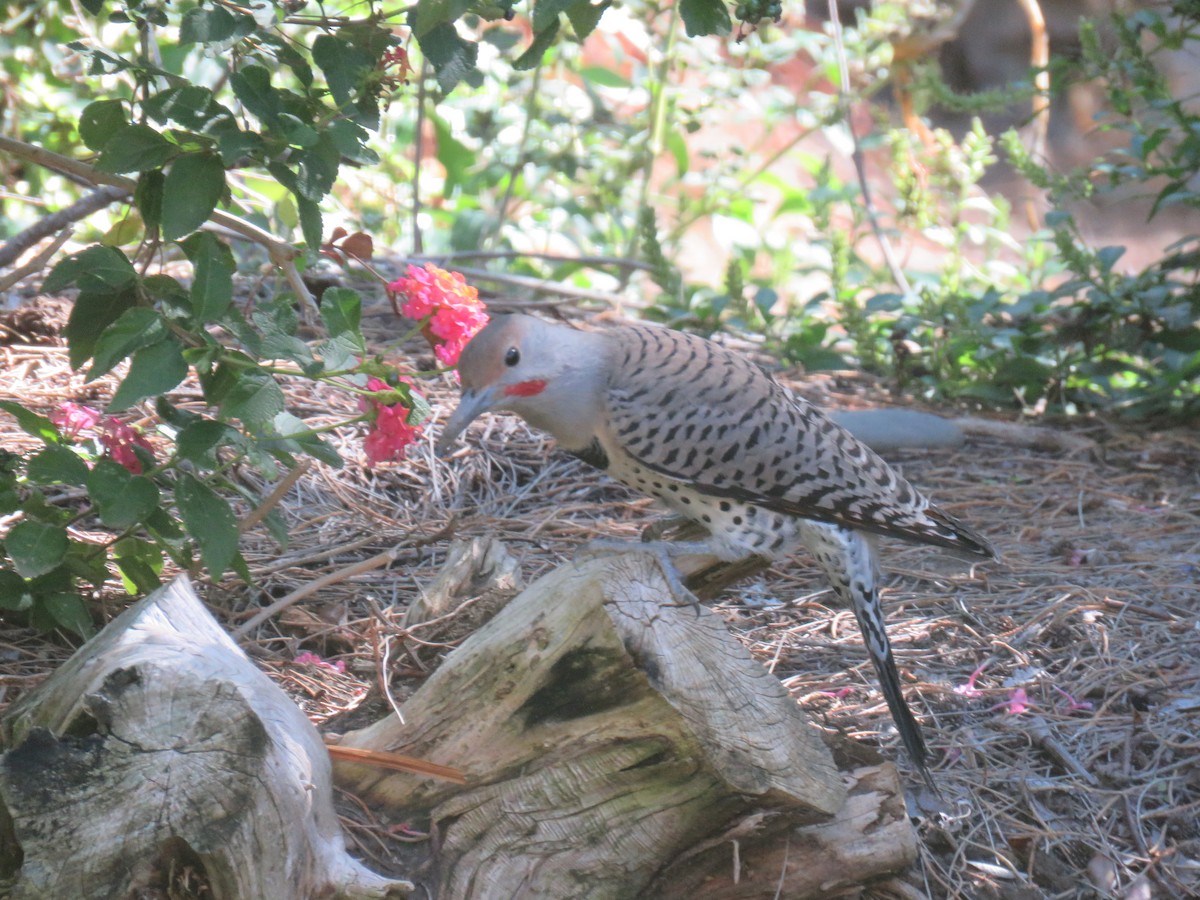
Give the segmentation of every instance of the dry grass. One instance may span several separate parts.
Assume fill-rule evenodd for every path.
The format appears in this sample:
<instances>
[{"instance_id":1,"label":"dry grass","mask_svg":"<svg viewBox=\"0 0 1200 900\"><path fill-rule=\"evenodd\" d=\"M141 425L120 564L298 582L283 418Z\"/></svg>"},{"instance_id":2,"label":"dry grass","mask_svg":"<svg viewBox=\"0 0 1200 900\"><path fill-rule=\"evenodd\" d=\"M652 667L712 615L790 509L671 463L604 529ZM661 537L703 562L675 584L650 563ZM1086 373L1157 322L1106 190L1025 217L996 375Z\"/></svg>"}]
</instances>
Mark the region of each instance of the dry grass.
<instances>
[{"instance_id":1,"label":"dry grass","mask_svg":"<svg viewBox=\"0 0 1200 900\"><path fill-rule=\"evenodd\" d=\"M913 482L993 539L1004 559L974 568L925 548L885 542L889 626L910 699L926 726L938 780L958 814L924 821L920 866L903 879L875 887L875 897L992 897L1198 896L1200 891L1200 443L1194 432L1135 433L1092 423L1097 452L1072 455L981 439L958 451L911 452L893 458ZM444 637L409 654L420 635L405 637L398 623L445 558L446 536L499 535L521 561L526 581L552 568L592 535L633 536L657 514L653 507L559 453L517 421L494 418L476 426L452 461L434 460L431 436L406 464L370 470L352 431L334 437L348 464L338 471L314 465L281 503L291 540L282 550L260 528L247 533L243 549L256 582L250 588L231 579L207 592L214 612L234 630L261 607L332 573L333 582L252 631L246 645L317 721L341 714L382 715L381 672L396 700L419 685L426 665L455 642ZM801 559L728 591L718 607L730 625L822 725L875 745L905 765L849 610L839 609L815 570ZM112 384L86 385L68 369L62 347L9 343L1 348L0 399L15 399L44 412L60 400L104 398ZM6 704L40 680L71 652L64 642L8 624L0 641L0 703ZM353 412L353 399L331 389L296 384L289 389L296 414L318 419ZM397 854L396 844L421 837L387 828L361 809L354 830L364 851L379 862ZM805 391L834 404L861 405L881 397L870 384L806 379ZM302 649L346 663L346 675L291 662ZM395 550L391 563L338 580L336 573L386 550ZM4 447L18 450L30 444L7 416L0 416ZM101 621L119 611L116 591L96 602ZM452 386L434 389L437 407L452 403ZM239 476L265 495L270 487L246 470ZM388 324L384 320L373 337L386 350Z\"/></svg>"}]
</instances>

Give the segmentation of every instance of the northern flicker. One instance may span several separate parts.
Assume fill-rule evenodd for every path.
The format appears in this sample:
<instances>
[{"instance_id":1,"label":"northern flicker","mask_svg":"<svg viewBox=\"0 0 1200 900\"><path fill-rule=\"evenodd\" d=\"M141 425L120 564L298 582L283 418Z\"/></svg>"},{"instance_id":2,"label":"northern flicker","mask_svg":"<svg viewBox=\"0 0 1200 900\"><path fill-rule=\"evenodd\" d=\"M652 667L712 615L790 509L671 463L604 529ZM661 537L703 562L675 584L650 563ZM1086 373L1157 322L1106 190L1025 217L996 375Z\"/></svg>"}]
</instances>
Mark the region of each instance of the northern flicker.
<instances>
[{"instance_id":1,"label":"northern flicker","mask_svg":"<svg viewBox=\"0 0 1200 900\"><path fill-rule=\"evenodd\" d=\"M466 346L459 363L463 397L437 444L440 453L479 415L491 411L514 413L555 438L561 447L634 489L656 497L681 516L702 526L708 536L679 550L708 553L728 562L754 555L785 559L802 544L813 554L838 595L853 609L888 705L909 756L929 782L926 750L921 731L903 696L880 605L874 536L884 534L989 558L995 554L987 540L931 504L881 458L804 399L789 392L755 364L709 340L655 326L632 324L587 332L523 315L498 316Z\"/></svg>"}]
</instances>

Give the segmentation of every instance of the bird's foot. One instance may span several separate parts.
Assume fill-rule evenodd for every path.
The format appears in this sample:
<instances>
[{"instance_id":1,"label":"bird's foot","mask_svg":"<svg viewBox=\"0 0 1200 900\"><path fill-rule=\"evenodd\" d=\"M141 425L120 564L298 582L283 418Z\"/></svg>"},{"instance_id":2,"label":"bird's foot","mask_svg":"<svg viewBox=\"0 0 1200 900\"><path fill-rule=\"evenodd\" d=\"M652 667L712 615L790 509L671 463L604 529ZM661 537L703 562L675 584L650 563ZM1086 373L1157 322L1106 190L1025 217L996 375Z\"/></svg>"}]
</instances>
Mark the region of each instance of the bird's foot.
<instances>
[{"instance_id":1,"label":"bird's foot","mask_svg":"<svg viewBox=\"0 0 1200 900\"><path fill-rule=\"evenodd\" d=\"M700 541L678 541L648 540L644 536L639 542L607 538L597 538L590 541L576 552L576 559L630 552L649 552L658 562L672 593L684 601L671 606L691 606L700 615L700 601L691 590L686 587L672 557L688 555L704 555L712 553L707 543Z\"/></svg>"},{"instance_id":2,"label":"bird's foot","mask_svg":"<svg viewBox=\"0 0 1200 900\"><path fill-rule=\"evenodd\" d=\"M682 541L701 540L708 534L707 530L700 524L684 516L678 515L670 515L659 519L646 526L641 533L641 542L650 543L665 541L669 534L675 542Z\"/></svg>"}]
</instances>

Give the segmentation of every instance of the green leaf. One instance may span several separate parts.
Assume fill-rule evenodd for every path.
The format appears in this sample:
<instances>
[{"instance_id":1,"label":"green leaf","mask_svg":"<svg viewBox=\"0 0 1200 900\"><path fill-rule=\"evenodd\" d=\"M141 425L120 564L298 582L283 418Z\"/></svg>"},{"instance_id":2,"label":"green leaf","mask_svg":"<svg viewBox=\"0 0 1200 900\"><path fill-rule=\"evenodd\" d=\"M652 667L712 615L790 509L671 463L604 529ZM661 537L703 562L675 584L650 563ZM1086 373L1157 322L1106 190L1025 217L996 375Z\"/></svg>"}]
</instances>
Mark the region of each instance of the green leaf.
<instances>
[{"instance_id":1,"label":"green leaf","mask_svg":"<svg viewBox=\"0 0 1200 900\"><path fill-rule=\"evenodd\" d=\"M611 4L611 0L606 0L593 6L590 0L580 0L566 9L568 18L578 39L582 40L588 37L595 29L604 13Z\"/></svg>"},{"instance_id":2,"label":"green leaf","mask_svg":"<svg viewBox=\"0 0 1200 900\"><path fill-rule=\"evenodd\" d=\"M532 28L535 33L540 33L553 25L557 25L559 14L566 11L570 6L575 5L579 0L537 0L532 21Z\"/></svg>"},{"instance_id":3,"label":"green leaf","mask_svg":"<svg viewBox=\"0 0 1200 900\"><path fill-rule=\"evenodd\" d=\"M733 27L725 0L680 0L680 14L685 24L686 34L690 37L709 35L728 35Z\"/></svg>"},{"instance_id":4,"label":"green leaf","mask_svg":"<svg viewBox=\"0 0 1200 900\"><path fill-rule=\"evenodd\" d=\"M286 412L282 412L275 418L273 425L278 434L286 439L283 443L291 450L301 451L334 468L341 468L343 462L337 451L317 434L313 434L310 426L302 420Z\"/></svg>"},{"instance_id":5,"label":"green leaf","mask_svg":"<svg viewBox=\"0 0 1200 900\"><path fill-rule=\"evenodd\" d=\"M226 312L232 301L235 263L231 249L210 232L199 232L179 243L193 266L194 276L189 298L193 314L200 323L216 322Z\"/></svg>"},{"instance_id":6,"label":"green leaf","mask_svg":"<svg viewBox=\"0 0 1200 900\"><path fill-rule=\"evenodd\" d=\"M222 422L206 419L200 419L186 425L178 434L176 440L176 448L179 456L199 466L212 467L216 461L214 450L237 435L236 431Z\"/></svg>"},{"instance_id":7,"label":"green leaf","mask_svg":"<svg viewBox=\"0 0 1200 900\"><path fill-rule=\"evenodd\" d=\"M690 166L689 154L686 141L678 131L672 130L667 133L665 141L666 147L674 157L677 168L677 172L680 177L686 175Z\"/></svg>"},{"instance_id":8,"label":"green leaf","mask_svg":"<svg viewBox=\"0 0 1200 900\"><path fill-rule=\"evenodd\" d=\"M91 103L81 113L79 124L80 137L88 148L94 151L100 151L116 132L129 124L124 102L120 100L99 100Z\"/></svg>"},{"instance_id":9,"label":"green leaf","mask_svg":"<svg viewBox=\"0 0 1200 900\"><path fill-rule=\"evenodd\" d=\"M178 43L182 45L197 43L219 43L234 36L237 20L233 14L220 5L208 8L195 8L188 11L181 20Z\"/></svg>"},{"instance_id":10,"label":"green leaf","mask_svg":"<svg viewBox=\"0 0 1200 900\"><path fill-rule=\"evenodd\" d=\"M452 23L463 15L471 7L471 0L420 0L416 6L416 16L413 31L419 42L431 31L444 24Z\"/></svg>"},{"instance_id":11,"label":"green leaf","mask_svg":"<svg viewBox=\"0 0 1200 900\"><path fill-rule=\"evenodd\" d=\"M78 253L60 260L43 284L43 290L48 293L56 292L77 283L81 290L97 292L123 290L136 282L137 274L129 260L117 249L101 245L95 245Z\"/></svg>"},{"instance_id":12,"label":"green leaf","mask_svg":"<svg viewBox=\"0 0 1200 900\"><path fill-rule=\"evenodd\" d=\"M110 411L122 411L141 399L168 392L180 384L187 375L188 366L182 354L182 346L175 338L172 337L135 352L127 375L118 387L108 407Z\"/></svg>"},{"instance_id":13,"label":"green leaf","mask_svg":"<svg viewBox=\"0 0 1200 900\"><path fill-rule=\"evenodd\" d=\"M18 426L23 432L39 439L48 445L60 443L60 436L58 430L50 420L27 409L20 404L13 401L0 400L0 408L16 418Z\"/></svg>"},{"instance_id":14,"label":"green leaf","mask_svg":"<svg viewBox=\"0 0 1200 900\"><path fill-rule=\"evenodd\" d=\"M460 36L453 24L444 22L435 25L423 33L418 32L418 40L422 53L434 67L439 85L443 91L448 93L462 80L467 79L474 73L478 54L478 46Z\"/></svg>"},{"instance_id":15,"label":"green leaf","mask_svg":"<svg viewBox=\"0 0 1200 900\"><path fill-rule=\"evenodd\" d=\"M226 189L225 170L219 156L214 153L197 153L179 156L166 174L164 185L162 219L163 240L176 240L200 227L208 220Z\"/></svg>"},{"instance_id":16,"label":"green leaf","mask_svg":"<svg viewBox=\"0 0 1200 900\"><path fill-rule=\"evenodd\" d=\"M315 251L321 244L323 231L322 216L319 205L315 202L297 195L296 201L299 214L302 234L306 245Z\"/></svg>"},{"instance_id":17,"label":"green leaf","mask_svg":"<svg viewBox=\"0 0 1200 900\"><path fill-rule=\"evenodd\" d=\"M361 321L361 299L357 291L347 288L330 288L325 291L321 298L320 315L328 330L330 337L349 335L357 338L360 343L362 339L359 332Z\"/></svg>"},{"instance_id":18,"label":"green leaf","mask_svg":"<svg viewBox=\"0 0 1200 900\"><path fill-rule=\"evenodd\" d=\"M285 405L284 395L275 380L265 373L243 372L237 379L221 404L221 413L228 418L237 418L248 425L261 427L271 422L277 414L283 410Z\"/></svg>"},{"instance_id":19,"label":"green leaf","mask_svg":"<svg viewBox=\"0 0 1200 900\"><path fill-rule=\"evenodd\" d=\"M51 571L61 563L66 554L69 545L65 527L29 520L24 520L15 525L4 540L4 548L10 558L17 573L26 578L33 578Z\"/></svg>"},{"instance_id":20,"label":"green leaf","mask_svg":"<svg viewBox=\"0 0 1200 900\"><path fill-rule=\"evenodd\" d=\"M176 502L187 530L199 545L203 561L213 579L219 580L232 562L237 551L238 532L236 519L228 503L205 484L188 474L181 473L175 491Z\"/></svg>"},{"instance_id":21,"label":"green leaf","mask_svg":"<svg viewBox=\"0 0 1200 900\"><path fill-rule=\"evenodd\" d=\"M252 158L265 154L265 143L260 135L253 132L243 131L236 127L221 129L217 134L219 151L224 165L230 168L245 166L247 157Z\"/></svg>"},{"instance_id":22,"label":"green leaf","mask_svg":"<svg viewBox=\"0 0 1200 900\"><path fill-rule=\"evenodd\" d=\"M0 569L0 609L16 611L25 611L33 604L33 597L25 580L14 572Z\"/></svg>"},{"instance_id":23,"label":"green leaf","mask_svg":"<svg viewBox=\"0 0 1200 900\"><path fill-rule=\"evenodd\" d=\"M351 162L361 165L372 166L379 163L379 156L367 145L371 134L360 125L348 119L342 119L332 124L328 132L339 154Z\"/></svg>"},{"instance_id":24,"label":"green leaf","mask_svg":"<svg viewBox=\"0 0 1200 900\"><path fill-rule=\"evenodd\" d=\"M134 201L148 230L158 229L161 224L164 188L164 177L160 169L140 173L134 193Z\"/></svg>"},{"instance_id":25,"label":"green leaf","mask_svg":"<svg viewBox=\"0 0 1200 900\"><path fill-rule=\"evenodd\" d=\"M88 475L87 465L75 452L60 444L51 444L28 461L26 473L30 481L36 484L57 484L84 485Z\"/></svg>"},{"instance_id":26,"label":"green leaf","mask_svg":"<svg viewBox=\"0 0 1200 900\"><path fill-rule=\"evenodd\" d=\"M136 537L125 537L113 544L113 557L124 582L128 593L148 593L161 585L159 576L164 569L163 552L153 543Z\"/></svg>"},{"instance_id":27,"label":"green leaf","mask_svg":"<svg viewBox=\"0 0 1200 900\"><path fill-rule=\"evenodd\" d=\"M627 88L631 86L629 81L618 73L608 68L597 66L589 66L580 70L579 74L586 80L601 87L622 88Z\"/></svg>"},{"instance_id":28,"label":"green leaf","mask_svg":"<svg viewBox=\"0 0 1200 900\"><path fill-rule=\"evenodd\" d=\"M76 299L63 332L68 342L70 364L74 368L79 368L91 357L100 336L120 315L133 306L135 298L132 289L117 293L105 292L81 292Z\"/></svg>"},{"instance_id":29,"label":"green leaf","mask_svg":"<svg viewBox=\"0 0 1200 900\"><path fill-rule=\"evenodd\" d=\"M520 71L533 69L540 63L546 51L553 43L557 35L559 28L557 17L551 25L536 34L531 44L513 63L513 68Z\"/></svg>"},{"instance_id":30,"label":"green leaf","mask_svg":"<svg viewBox=\"0 0 1200 900\"><path fill-rule=\"evenodd\" d=\"M96 504L101 521L111 528L124 529L144 521L159 507L159 490L149 478L131 473L120 464L110 459L101 459L96 463L87 477L87 486L92 500Z\"/></svg>"},{"instance_id":31,"label":"green leaf","mask_svg":"<svg viewBox=\"0 0 1200 900\"><path fill-rule=\"evenodd\" d=\"M76 593L57 592L40 597L41 607L56 624L86 639L92 636L94 628L87 606Z\"/></svg>"},{"instance_id":32,"label":"green leaf","mask_svg":"<svg viewBox=\"0 0 1200 900\"><path fill-rule=\"evenodd\" d=\"M339 155L331 139L323 135L316 147L310 150L302 150L295 153L297 168L297 188L300 196L317 203L326 196L332 188L337 176L340 162Z\"/></svg>"},{"instance_id":33,"label":"green leaf","mask_svg":"<svg viewBox=\"0 0 1200 900\"><path fill-rule=\"evenodd\" d=\"M96 165L101 171L116 173L139 172L161 167L177 153L179 148L162 134L149 126L142 124L135 124L119 130L105 144Z\"/></svg>"},{"instance_id":34,"label":"green leaf","mask_svg":"<svg viewBox=\"0 0 1200 900\"><path fill-rule=\"evenodd\" d=\"M351 101L374 67L375 59L354 43L334 34L327 33L317 37L312 46L312 59L325 75L331 93L338 106L344 106Z\"/></svg>"},{"instance_id":35,"label":"green leaf","mask_svg":"<svg viewBox=\"0 0 1200 900\"><path fill-rule=\"evenodd\" d=\"M118 319L104 330L94 348L93 363L88 373L88 380L93 380L105 374L121 361L137 350L163 340L168 334L166 323L156 310L144 307L134 307L123 312Z\"/></svg>"},{"instance_id":36,"label":"green leaf","mask_svg":"<svg viewBox=\"0 0 1200 900\"><path fill-rule=\"evenodd\" d=\"M319 133L312 125L289 113L281 113L278 118L278 129L289 145L303 149L315 146L319 138Z\"/></svg>"},{"instance_id":37,"label":"green leaf","mask_svg":"<svg viewBox=\"0 0 1200 900\"><path fill-rule=\"evenodd\" d=\"M449 197L456 185L462 182L468 170L476 162L476 156L473 151L454 137L448 124L435 114L430 114L435 129L436 143L436 157L445 169L446 174L443 189L443 196Z\"/></svg>"},{"instance_id":38,"label":"green leaf","mask_svg":"<svg viewBox=\"0 0 1200 900\"><path fill-rule=\"evenodd\" d=\"M279 92L270 86L270 73L264 66L253 65L242 68L230 77L230 83L237 98L248 111L266 124L271 124L280 110Z\"/></svg>"},{"instance_id":39,"label":"green leaf","mask_svg":"<svg viewBox=\"0 0 1200 900\"><path fill-rule=\"evenodd\" d=\"M143 105L147 114L156 121L162 123L173 121L188 129L194 130L205 129L208 133L216 124L216 120L224 120L235 127L232 111L216 101L212 91L199 85L186 84L158 92L150 96Z\"/></svg>"}]
</instances>

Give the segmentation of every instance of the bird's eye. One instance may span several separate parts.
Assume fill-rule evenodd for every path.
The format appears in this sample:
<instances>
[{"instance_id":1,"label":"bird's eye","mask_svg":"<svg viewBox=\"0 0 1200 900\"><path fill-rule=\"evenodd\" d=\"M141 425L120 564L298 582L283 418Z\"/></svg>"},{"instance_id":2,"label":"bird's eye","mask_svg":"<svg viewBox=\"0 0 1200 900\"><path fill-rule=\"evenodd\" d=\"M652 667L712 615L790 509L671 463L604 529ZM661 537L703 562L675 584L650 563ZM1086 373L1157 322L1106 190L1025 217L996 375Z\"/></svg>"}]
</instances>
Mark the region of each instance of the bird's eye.
<instances>
[{"instance_id":1,"label":"bird's eye","mask_svg":"<svg viewBox=\"0 0 1200 900\"><path fill-rule=\"evenodd\" d=\"M517 365L520 361L520 352L516 346L507 349L504 360L506 366L512 367Z\"/></svg>"}]
</instances>

